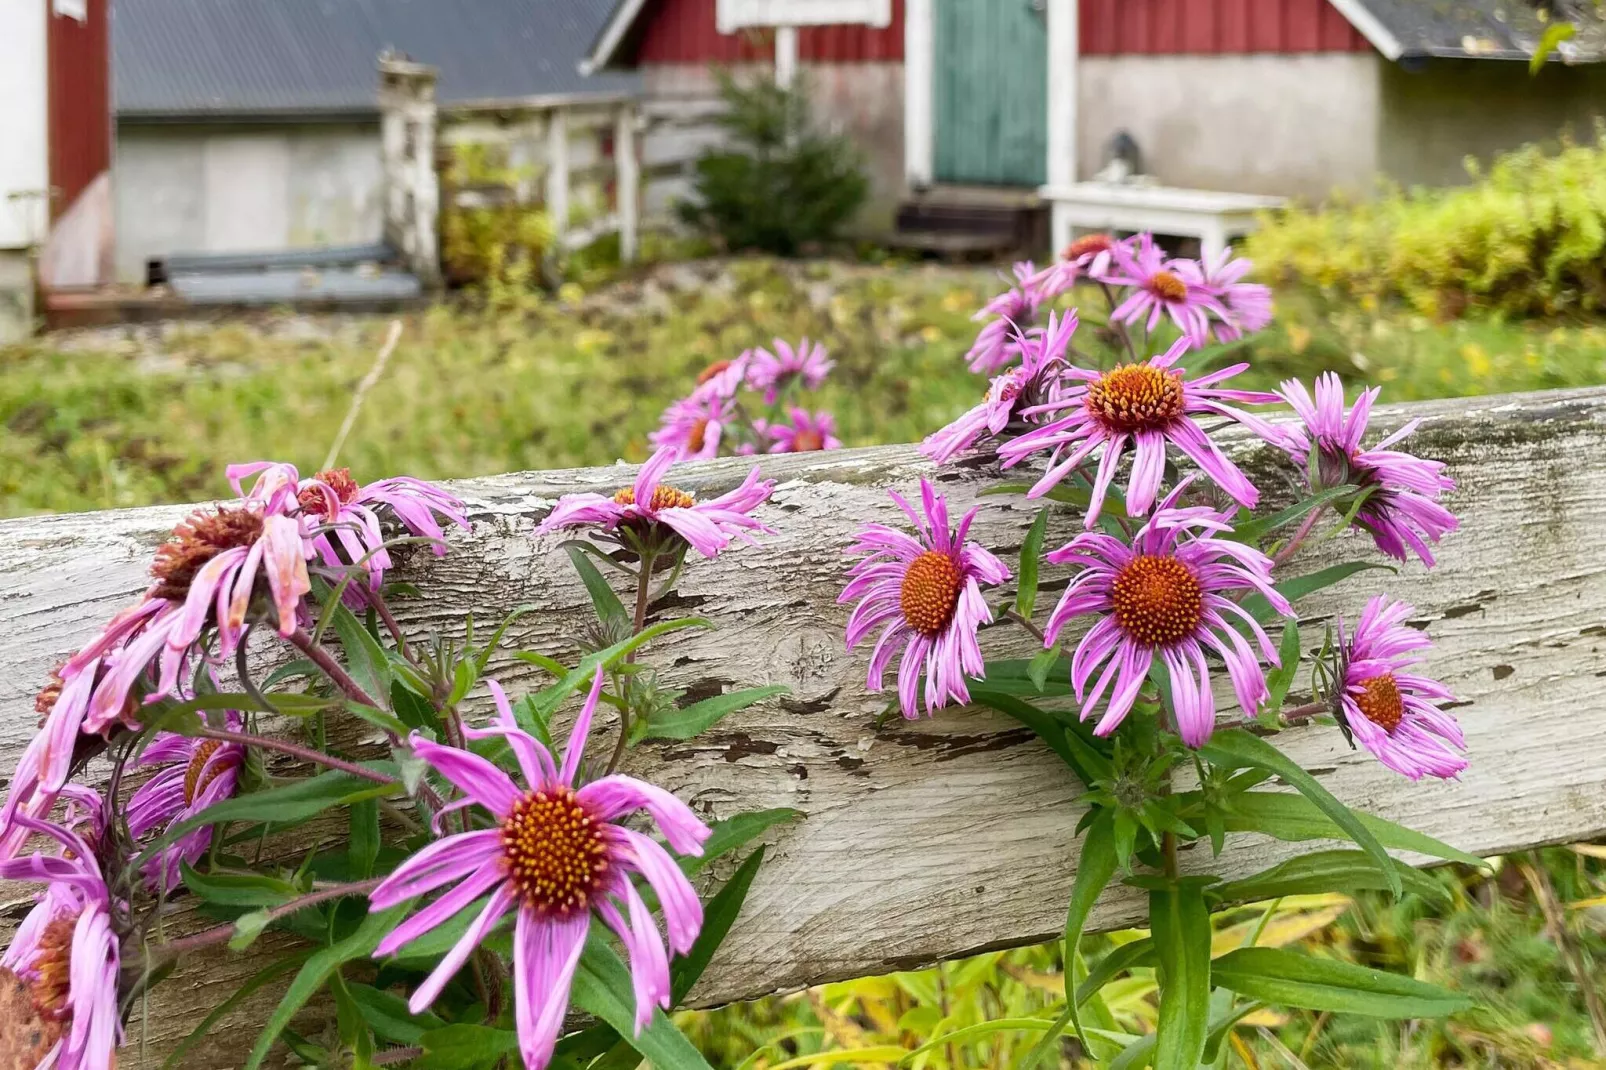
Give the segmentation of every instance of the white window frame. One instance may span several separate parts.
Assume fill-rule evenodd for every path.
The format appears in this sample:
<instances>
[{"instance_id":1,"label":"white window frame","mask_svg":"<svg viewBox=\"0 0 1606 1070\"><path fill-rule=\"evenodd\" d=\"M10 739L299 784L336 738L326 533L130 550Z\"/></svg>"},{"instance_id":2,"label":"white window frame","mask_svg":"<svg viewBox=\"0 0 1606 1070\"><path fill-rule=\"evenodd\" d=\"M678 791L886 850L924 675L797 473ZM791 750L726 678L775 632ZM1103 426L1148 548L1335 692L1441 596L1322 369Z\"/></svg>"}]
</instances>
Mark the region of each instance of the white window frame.
<instances>
[{"instance_id":1,"label":"white window frame","mask_svg":"<svg viewBox=\"0 0 1606 1070\"><path fill-rule=\"evenodd\" d=\"M729 34L748 28L761 27L859 24L882 28L891 25L892 0L716 0L716 27L721 34Z\"/></svg>"}]
</instances>

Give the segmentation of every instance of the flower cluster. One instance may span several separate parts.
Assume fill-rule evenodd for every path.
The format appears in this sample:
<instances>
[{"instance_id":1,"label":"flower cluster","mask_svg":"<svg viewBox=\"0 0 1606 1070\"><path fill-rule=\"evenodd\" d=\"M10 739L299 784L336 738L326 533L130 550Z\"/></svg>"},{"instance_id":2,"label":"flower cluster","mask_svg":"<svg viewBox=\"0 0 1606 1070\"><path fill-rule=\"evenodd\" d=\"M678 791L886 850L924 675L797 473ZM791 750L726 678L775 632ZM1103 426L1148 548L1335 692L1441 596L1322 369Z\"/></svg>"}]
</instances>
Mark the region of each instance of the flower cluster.
<instances>
[{"instance_id":1,"label":"flower cluster","mask_svg":"<svg viewBox=\"0 0 1606 1070\"><path fill-rule=\"evenodd\" d=\"M664 412L658 429L649 436L656 448L674 450L690 459L707 459L725 454L796 453L840 448L833 415L827 411L813 411L795 402L802 392L819 389L834 365L822 344L805 338L796 346L775 338L772 349L756 348L711 365L699 375L697 386L689 395L672 403Z\"/></svg>"}]
</instances>

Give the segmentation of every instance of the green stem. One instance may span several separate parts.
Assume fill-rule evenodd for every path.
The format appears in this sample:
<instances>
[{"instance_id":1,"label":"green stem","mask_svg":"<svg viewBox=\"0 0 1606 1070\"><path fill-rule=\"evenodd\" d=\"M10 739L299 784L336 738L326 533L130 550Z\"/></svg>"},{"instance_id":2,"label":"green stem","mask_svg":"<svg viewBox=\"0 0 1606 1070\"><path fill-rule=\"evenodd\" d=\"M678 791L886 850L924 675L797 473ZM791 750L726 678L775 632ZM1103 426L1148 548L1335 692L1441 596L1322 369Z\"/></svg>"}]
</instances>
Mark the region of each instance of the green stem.
<instances>
[{"instance_id":1,"label":"green stem","mask_svg":"<svg viewBox=\"0 0 1606 1070\"><path fill-rule=\"evenodd\" d=\"M640 634L644 627L650 602L652 570L656 555L650 552L642 554L637 579L637 589L634 612L632 636ZM620 708L620 722L618 739L607 768L608 773L614 772L622 760L628 741L630 730L630 711L628 700ZM627 665L635 660L636 651L632 650L625 658Z\"/></svg>"},{"instance_id":2,"label":"green stem","mask_svg":"<svg viewBox=\"0 0 1606 1070\"><path fill-rule=\"evenodd\" d=\"M1293 557L1314 529L1321 515L1326 510L1322 508L1311 509L1290 541L1272 558L1272 569L1276 570Z\"/></svg>"},{"instance_id":3,"label":"green stem","mask_svg":"<svg viewBox=\"0 0 1606 1070\"><path fill-rule=\"evenodd\" d=\"M354 700L375 709L384 710L385 706L370 695L360 686L328 651L303 630L297 629L287 639L322 671L336 686Z\"/></svg>"},{"instance_id":4,"label":"green stem","mask_svg":"<svg viewBox=\"0 0 1606 1070\"><path fill-rule=\"evenodd\" d=\"M285 903L267 912L267 921L271 923L310 906L351 895L368 895L387 878L375 877L365 881L333 885L314 891ZM157 963L204 948L227 942L235 934L235 925L230 923L161 944L150 951Z\"/></svg>"},{"instance_id":5,"label":"green stem","mask_svg":"<svg viewBox=\"0 0 1606 1070\"><path fill-rule=\"evenodd\" d=\"M287 741L203 725L196 734L203 738L255 747L278 752L381 784L391 784L400 783L398 779L372 769L335 757L324 752Z\"/></svg>"}]
</instances>

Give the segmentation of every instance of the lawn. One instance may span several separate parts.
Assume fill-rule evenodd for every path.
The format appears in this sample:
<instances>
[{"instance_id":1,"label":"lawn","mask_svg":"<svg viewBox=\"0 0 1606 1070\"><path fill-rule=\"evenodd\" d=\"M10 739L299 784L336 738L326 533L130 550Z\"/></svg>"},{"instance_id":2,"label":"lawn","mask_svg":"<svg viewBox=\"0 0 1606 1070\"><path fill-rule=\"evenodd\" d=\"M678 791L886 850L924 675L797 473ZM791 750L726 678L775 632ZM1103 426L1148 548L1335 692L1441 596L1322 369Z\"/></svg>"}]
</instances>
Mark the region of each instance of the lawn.
<instances>
[{"instance_id":1,"label":"lawn","mask_svg":"<svg viewBox=\"0 0 1606 1070\"><path fill-rule=\"evenodd\" d=\"M441 307L406 317L401 345L361 412L340 459L364 480L397 473L440 478L642 459L660 410L708 364L778 336L821 339L838 365L816 403L835 412L848 445L917 440L975 402L984 384L960 359L975 332L968 315L1001 286L992 270L743 260L669 264L587 294L571 286L554 298L519 297L484 307ZM272 314L249 323L103 330L0 349L0 516L190 500L225 494L220 463L271 457L318 468L386 330L387 320L335 320ZM1265 1033L1247 1032L1239 1057L1254 1066L1590 1066L1590 1028L1576 982L1548 929L1542 903L1587 901L1606 891L1599 848L1507 859L1494 879L1441 870L1458 907L1437 913L1420 900L1289 902L1278 908L1267 936L1323 944L1360 961L1446 979L1479 995L1480 1009L1453 1020L1407 1027L1316 1015L1263 1018ZM1244 350L1253 386L1328 368L1383 384L1385 401L1606 383L1606 327L1593 323L1438 322L1289 292L1280 296L1278 324ZM1058 950L1036 947L686 1018L687 1024L722 1065L736 1065L760 1047L758 1066L834 1046L916 1042L949 1014L978 1021L1040 1008L1060 989ZM1128 1023L1143 1020L1152 983L1137 976L1106 991L1107 1012ZM939 1055L937 1065L1007 1065L1011 1050L994 1038ZM1585 955L1606 962L1606 926L1583 910L1573 912ZM1242 913L1222 919L1222 928L1257 920Z\"/></svg>"}]
</instances>

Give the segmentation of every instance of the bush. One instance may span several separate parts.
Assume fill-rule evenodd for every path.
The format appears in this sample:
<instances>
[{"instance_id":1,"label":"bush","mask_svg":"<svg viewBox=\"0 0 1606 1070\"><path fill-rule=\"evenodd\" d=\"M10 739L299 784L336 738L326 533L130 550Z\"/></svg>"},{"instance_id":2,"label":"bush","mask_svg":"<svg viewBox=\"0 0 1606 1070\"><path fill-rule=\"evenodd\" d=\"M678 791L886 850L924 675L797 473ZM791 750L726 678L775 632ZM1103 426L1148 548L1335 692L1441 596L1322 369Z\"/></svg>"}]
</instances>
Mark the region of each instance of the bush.
<instances>
[{"instance_id":1,"label":"bush","mask_svg":"<svg viewBox=\"0 0 1606 1070\"><path fill-rule=\"evenodd\" d=\"M1601 260L1606 248L1606 135L1604 131L1593 146L1565 143L1553 156L1532 145L1498 158L1485 175L1468 163L1475 182L1465 187L1395 191L1373 202L1289 211L1251 237L1244 252L1263 272L1280 281L1302 281L1367 302L1401 299L1423 314L1452 319L1471 309L1526 316L1591 311L1606 307L1606 279Z\"/></svg>"},{"instance_id":2,"label":"bush","mask_svg":"<svg viewBox=\"0 0 1606 1070\"><path fill-rule=\"evenodd\" d=\"M716 237L732 250L753 249L791 257L808 244L828 241L864 201L868 186L857 150L846 137L819 132L812 123L805 87L784 88L765 78L744 87L723 71L719 76L721 94L728 108L718 121L728 134L730 149L706 153L696 162L695 200L679 206L684 221Z\"/></svg>"}]
</instances>

